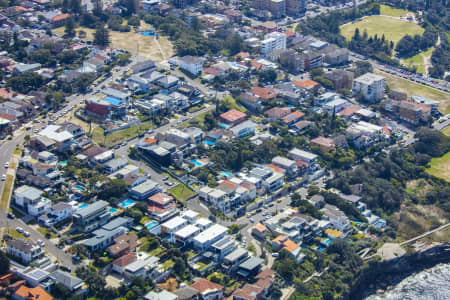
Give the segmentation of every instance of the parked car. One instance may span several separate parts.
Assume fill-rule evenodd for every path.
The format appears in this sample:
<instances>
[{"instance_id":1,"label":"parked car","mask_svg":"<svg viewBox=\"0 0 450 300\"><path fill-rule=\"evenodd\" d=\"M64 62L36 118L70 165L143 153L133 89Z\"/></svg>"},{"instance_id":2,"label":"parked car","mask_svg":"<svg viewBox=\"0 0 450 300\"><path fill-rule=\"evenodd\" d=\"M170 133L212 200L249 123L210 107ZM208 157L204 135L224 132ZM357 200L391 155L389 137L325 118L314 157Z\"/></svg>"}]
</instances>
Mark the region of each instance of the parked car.
<instances>
[{"instance_id":1,"label":"parked car","mask_svg":"<svg viewBox=\"0 0 450 300\"><path fill-rule=\"evenodd\" d=\"M5 181L6 180L6 176L4 173L1 178L2 181Z\"/></svg>"},{"instance_id":2,"label":"parked car","mask_svg":"<svg viewBox=\"0 0 450 300\"><path fill-rule=\"evenodd\" d=\"M9 162L6 162L4 165L5 168L9 168Z\"/></svg>"},{"instance_id":3,"label":"parked car","mask_svg":"<svg viewBox=\"0 0 450 300\"><path fill-rule=\"evenodd\" d=\"M16 231L20 233L23 233L24 232L23 228L19 227L16 227Z\"/></svg>"},{"instance_id":4,"label":"parked car","mask_svg":"<svg viewBox=\"0 0 450 300\"><path fill-rule=\"evenodd\" d=\"M14 219L15 217L13 213L9 212L7 215L8 218L10 219Z\"/></svg>"},{"instance_id":5,"label":"parked car","mask_svg":"<svg viewBox=\"0 0 450 300\"><path fill-rule=\"evenodd\" d=\"M30 235L31 234L27 231L24 231L23 234L25 237L29 237Z\"/></svg>"}]
</instances>

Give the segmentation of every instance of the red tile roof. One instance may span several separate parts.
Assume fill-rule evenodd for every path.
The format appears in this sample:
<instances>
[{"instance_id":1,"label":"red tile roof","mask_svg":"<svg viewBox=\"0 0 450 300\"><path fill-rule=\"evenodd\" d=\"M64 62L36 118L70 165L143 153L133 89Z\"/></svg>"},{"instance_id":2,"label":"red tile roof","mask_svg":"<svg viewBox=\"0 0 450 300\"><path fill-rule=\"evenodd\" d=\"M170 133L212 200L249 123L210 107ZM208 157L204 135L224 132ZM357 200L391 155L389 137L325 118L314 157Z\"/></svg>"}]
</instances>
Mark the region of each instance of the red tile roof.
<instances>
[{"instance_id":1,"label":"red tile roof","mask_svg":"<svg viewBox=\"0 0 450 300\"><path fill-rule=\"evenodd\" d=\"M56 22L64 20L70 17L70 14L64 13L66 14L61 14L56 16L52 18L51 17L51 22Z\"/></svg>"},{"instance_id":2,"label":"red tile roof","mask_svg":"<svg viewBox=\"0 0 450 300\"><path fill-rule=\"evenodd\" d=\"M113 261L112 264L122 268L125 267L135 261L137 258L135 253L131 252L120 257Z\"/></svg>"},{"instance_id":3,"label":"red tile roof","mask_svg":"<svg viewBox=\"0 0 450 300\"><path fill-rule=\"evenodd\" d=\"M320 84L312 80L304 80L302 81L293 81L292 83L298 87L304 88L306 89L314 87Z\"/></svg>"},{"instance_id":4,"label":"red tile roof","mask_svg":"<svg viewBox=\"0 0 450 300\"><path fill-rule=\"evenodd\" d=\"M276 93L270 89L261 87L253 87L251 91L254 94L266 100L272 99L276 97Z\"/></svg>"},{"instance_id":5,"label":"red tile roof","mask_svg":"<svg viewBox=\"0 0 450 300\"><path fill-rule=\"evenodd\" d=\"M232 109L220 115L220 117L228 122L232 123L237 121L246 117L246 114L237 110L233 109Z\"/></svg>"},{"instance_id":6,"label":"red tile roof","mask_svg":"<svg viewBox=\"0 0 450 300\"><path fill-rule=\"evenodd\" d=\"M15 93L13 91L9 91L5 88L0 88L0 97L6 100L11 99L14 95Z\"/></svg>"},{"instance_id":7,"label":"red tile roof","mask_svg":"<svg viewBox=\"0 0 450 300\"><path fill-rule=\"evenodd\" d=\"M0 118L6 119L10 121L14 120L17 118L13 115L8 114L4 113L1 113L0 116Z\"/></svg>"},{"instance_id":8,"label":"red tile roof","mask_svg":"<svg viewBox=\"0 0 450 300\"><path fill-rule=\"evenodd\" d=\"M204 293L206 291L211 290L223 290L223 287L220 285L212 282L204 278L201 278L191 285L192 288L194 288L200 292L200 293Z\"/></svg>"},{"instance_id":9,"label":"red tile roof","mask_svg":"<svg viewBox=\"0 0 450 300\"><path fill-rule=\"evenodd\" d=\"M14 296L22 298L28 300L51 300L54 298L46 292L42 287L38 286L37 286L33 288L25 287L27 286L23 285L15 292Z\"/></svg>"},{"instance_id":10,"label":"red tile roof","mask_svg":"<svg viewBox=\"0 0 450 300\"><path fill-rule=\"evenodd\" d=\"M267 167L271 168L274 172L283 174L287 171L284 169L279 167L272 164L269 164Z\"/></svg>"},{"instance_id":11,"label":"red tile roof","mask_svg":"<svg viewBox=\"0 0 450 300\"><path fill-rule=\"evenodd\" d=\"M164 193L159 192L159 193L156 194L148 198L151 202L153 202L162 206L167 204L173 201L173 197Z\"/></svg>"},{"instance_id":12,"label":"red tile roof","mask_svg":"<svg viewBox=\"0 0 450 300\"><path fill-rule=\"evenodd\" d=\"M332 139L320 136L319 137L312 139L310 142L315 144L327 147L334 147L335 145L334 141Z\"/></svg>"},{"instance_id":13,"label":"red tile roof","mask_svg":"<svg viewBox=\"0 0 450 300\"><path fill-rule=\"evenodd\" d=\"M241 299L252 300L260 299L260 295L264 292L264 288L261 287L256 285L250 284L245 284L243 287L238 289L233 292L233 297L237 297Z\"/></svg>"},{"instance_id":14,"label":"red tile roof","mask_svg":"<svg viewBox=\"0 0 450 300\"><path fill-rule=\"evenodd\" d=\"M234 189L234 188L238 185L230 181L226 180L223 180L218 184L223 185Z\"/></svg>"},{"instance_id":15,"label":"red tile roof","mask_svg":"<svg viewBox=\"0 0 450 300\"><path fill-rule=\"evenodd\" d=\"M275 276L275 271L274 271L271 269L266 269L262 271L254 278L258 279L263 278L274 278Z\"/></svg>"},{"instance_id":16,"label":"red tile roof","mask_svg":"<svg viewBox=\"0 0 450 300\"><path fill-rule=\"evenodd\" d=\"M293 121L293 119L295 123L296 122L302 118L303 118L305 114L301 112L295 111L282 118L284 123L289 123Z\"/></svg>"},{"instance_id":17,"label":"red tile roof","mask_svg":"<svg viewBox=\"0 0 450 300\"><path fill-rule=\"evenodd\" d=\"M360 108L356 106L352 106L348 107L338 113L339 116L350 116L357 112L357 111L361 109Z\"/></svg>"},{"instance_id":18,"label":"red tile roof","mask_svg":"<svg viewBox=\"0 0 450 300\"><path fill-rule=\"evenodd\" d=\"M286 36L287 37L292 37L296 35L296 33L292 31L288 30L287 30L283 32Z\"/></svg>"},{"instance_id":19,"label":"red tile roof","mask_svg":"<svg viewBox=\"0 0 450 300\"><path fill-rule=\"evenodd\" d=\"M204 73L209 74L216 76L218 76L220 72L220 70L216 68L212 67L206 67L208 68L204 68L203 71Z\"/></svg>"},{"instance_id":20,"label":"red tile roof","mask_svg":"<svg viewBox=\"0 0 450 300\"><path fill-rule=\"evenodd\" d=\"M271 109L270 109L265 112L269 118L278 118L276 119L282 118L287 115L291 112L291 108L287 107L275 107Z\"/></svg>"}]
</instances>

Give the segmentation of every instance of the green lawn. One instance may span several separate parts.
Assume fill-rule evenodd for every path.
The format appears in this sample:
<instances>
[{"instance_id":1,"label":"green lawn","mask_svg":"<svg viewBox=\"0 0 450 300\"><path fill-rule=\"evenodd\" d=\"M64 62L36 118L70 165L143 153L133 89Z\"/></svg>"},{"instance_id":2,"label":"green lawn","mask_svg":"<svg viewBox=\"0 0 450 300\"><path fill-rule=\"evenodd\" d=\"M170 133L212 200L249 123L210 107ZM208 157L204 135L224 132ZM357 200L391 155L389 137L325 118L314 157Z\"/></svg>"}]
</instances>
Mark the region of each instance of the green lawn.
<instances>
[{"instance_id":1,"label":"green lawn","mask_svg":"<svg viewBox=\"0 0 450 300\"><path fill-rule=\"evenodd\" d=\"M93 130L92 135L92 140L96 143L104 147L110 147L137 136L141 133L145 133L148 130L154 128L154 125L152 121L147 121L138 125L122 130L114 132L110 134L104 135L104 130L98 126Z\"/></svg>"},{"instance_id":2,"label":"green lawn","mask_svg":"<svg viewBox=\"0 0 450 300\"><path fill-rule=\"evenodd\" d=\"M219 102L224 103L231 109L235 109L242 112L247 112L247 109L243 106L236 102L236 101L233 97L229 96L227 96L222 100Z\"/></svg>"},{"instance_id":3,"label":"green lawn","mask_svg":"<svg viewBox=\"0 0 450 300\"><path fill-rule=\"evenodd\" d=\"M445 180L450 183L450 152L447 152L444 156L437 158L433 158L431 161L430 166L427 170L428 173L435 176Z\"/></svg>"},{"instance_id":4,"label":"green lawn","mask_svg":"<svg viewBox=\"0 0 450 300\"><path fill-rule=\"evenodd\" d=\"M17 239L23 238L24 240L26 237L24 235L18 232L13 228L9 228L9 230L7 229L4 230L4 234L9 234L12 238Z\"/></svg>"},{"instance_id":5,"label":"green lawn","mask_svg":"<svg viewBox=\"0 0 450 300\"><path fill-rule=\"evenodd\" d=\"M380 15L384 15L398 17L406 17L406 15L410 12L407 10L394 8L390 6L384 5L380 5Z\"/></svg>"},{"instance_id":6,"label":"green lawn","mask_svg":"<svg viewBox=\"0 0 450 300\"><path fill-rule=\"evenodd\" d=\"M450 126L447 126L446 128L442 130L442 133L446 134L445 135L450 137Z\"/></svg>"},{"instance_id":7,"label":"green lawn","mask_svg":"<svg viewBox=\"0 0 450 300\"><path fill-rule=\"evenodd\" d=\"M186 200L194 196L196 194L182 183L179 183L179 184L172 188L168 190L169 195L170 194L179 201L184 203Z\"/></svg>"},{"instance_id":8,"label":"green lawn","mask_svg":"<svg viewBox=\"0 0 450 300\"><path fill-rule=\"evenodd\" d=\"M36 230L39 232L43 235L46 236L47 233L51 234L50 235L51 240L52 238L56 238L58 236L51 231L46 228L42 227L40 227Z\"/></svg>"},{"instance_id":9,"label":"green lawn","mask_svg":"<svg viewBox=\"0 0 450 300\"><path fill-rule=\"evenodd\" d=\"M174 266L172 265L176 264L170 259L166 260L162 265L163 269L167 270L168 269L172 267Z\"/></svg>"},{"instance_id":10,"label":"green lawn","mask_svg":"<svg viewBox=\"0 0 450 300\"><path fill-rule=\"evenodd\" d=\"M423 57L420 53L414 56L403 60L402 63L404 65L409 67L416 66L417 68L417 72L422 74L425 72L424 61Z\"/></svg>"},{"instance_id":11,"label":"green lawn","mask_svg":"<svg viewBox=\"0 0 450 300\"><path fill-rule=\"evenodd\" d=\"M380 38L384 33L386 40L393 41L395 45L403 36L407 34L412 35L419 34L421 35L425 30L417 24L402 20L385 16L370 16L364 18L361 20L353 23L349 23L344 25L340 28L341 33L347 40L351 40L352 37L356 28L359 28L361 35L366 29L368 36L374 36L376 33Z\"/></svg>"},{"instance_id":12,"label":"green lawn","mask_svg":"<svg viewBox=\"0 0 450 300\"><path fill-rule=\"evenodd\" d=\"M0 209L4 211L6 211L10 194L13 186L13 176L8 174L7 174L5 179L3 192L1 198L0 205Z\"/></svg>"},{"instance_id":13,"label":"green lawn","mask_svg":"<svg viewBox=\"0 0 450 300\"><path fill-rule=\"evenodd\" d=\"M450 107L450 94L436 89L409 81L392 75L378 70L374 70L374 72L386 77L387 83L391 90L395 90L397 91L406 93L409 97L414 94L420 95L432 99L440 101L439 110L444 113L449 113Z\"/></svg>"}]
</instances>

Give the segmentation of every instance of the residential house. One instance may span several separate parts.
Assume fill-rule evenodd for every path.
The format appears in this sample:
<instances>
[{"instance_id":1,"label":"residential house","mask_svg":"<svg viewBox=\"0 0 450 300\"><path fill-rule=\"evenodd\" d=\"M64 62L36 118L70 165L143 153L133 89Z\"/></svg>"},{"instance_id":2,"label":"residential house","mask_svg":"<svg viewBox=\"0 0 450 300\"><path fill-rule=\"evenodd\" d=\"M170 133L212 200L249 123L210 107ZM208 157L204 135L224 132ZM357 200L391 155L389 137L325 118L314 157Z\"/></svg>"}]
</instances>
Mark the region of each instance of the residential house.
<instances>
[{"instance_id":1,"label":"residential house","mask_svg":"<svg viewBox=\"0 0 450 300\"><path fill-rule=\"evenodd\" d=\"M30 215L36 217L46 212L52 203L49 199L42 197L43 191L27 185L23 185L14 191L15 203Z\"/></svg>"},{"instance_id":2,"label":"residential house","mask_svg":"<svg viewBox=\"0 0 450 300\"><path fill-rule=\"evenodd\" d=\"M159 192L152 196L148 198L148 203L147 210L151 216L157 219L158 221L163 222L172 217L177 213L176 203L174 201L173 197L164 193Z\"/></svg>"},{"instance_id":3,"label":"residential house","mask_svg":"<svg viewBox=\"0 0 450 300\"><path fill-rule=\"evenodd\" d=\"M159 184L149 179L146 180L146 181L134 187L130 190L130 197L134 199L141 200L143 200L159 192L160 188Z\"/></svg>"},{"instance_id":4,"label":"residential house","mask_svg":"<svg viewBox=\"0 0 450 300\"><path fill-rule=\"evenodd\" d=\"M264 261L264 260L258 257L249 257L248 259L241 263L238 267L238 269L237 274L243 277L251 277L256 276L259 272Z\"/></svg>"},{"instance_id":5,"label":"residential house","mask_svg":"<svg viewBox=\"0 0 450 300\"><path fill-rule=\"evenodd\" d=\"M95 229L102 225L107 223L112 216L111 215L110 208L107 202L102 200L99 200L87 206L77 210L73 215L73 227L83 232L90 232Z\"/></svg>"},{"instance_id":6,"label":"residential house","mask_svg":"<svg viewBox=\"0 0 450 300\"><path fill-rule=\"evenodd\" d=\"M199 57L189 56L179 57L179 68L188 72L193 75L197 76L201 74L202 72L203 59Z\"/></svg>"},{"instance_id":7,"label":"residential house","mask_svg":"<svg viewBox=\"0 0 450 300\"><path fill-rule=\"evenodd\" d=\"M329 204L325 204L324 208L320 209L323 213L323 219L326 220L330 221L333 225L334 227L340 231L344 232L350 229L350 222L347 216L340 210L335 206Z\"/></svg>"},{"instance_id":8,"label":"residential house","mask_svg":"<svg viewBox=\"0 0 450 300\"><path fill-rule=\"evenodd\" d=\"M336 145L334 141L332 139L320 136L316 138L310 140L310 143L311 145L319 147L319 150L324 153L330 152L335 150L336 149Z\"/></svg>"},{"instance_id":9,"label":"residential house","mask_svg":"<svg viewBox=\"0 0 450 300\"><path fill-rule=\"evenodd\" d=\"M228 125L233 126L238 124L244 121L246 117L246 114L237 110L233 109L223 113L219 116L221 121Z\"/></svg>"},{"instance_id":10,"label":"residential house","mask_svg":"<svg viewBox=\"0 0 450 300\"><path fill-rule=\"evenodd\" d=\"M262 240L265 240L266 236L269 232L267 228L263 225L259 223L252 227L252 235L253 235L258 238Z\"/></svg>"},{"instance_id":11,"label":"residential house","mask_svg":"<svg viewBox=\"0 0 450 300\"><path fill-rule=\"evenodd\" d=\"M112 262L112 271L116 272L121 275L124 273L126 267L137 260L137 257L136 253L132 252L130 252L116 259Z\"/></svg>"},{"instance_id":12,"label":"residential house","mask_svg":"<svg viewBox=\"0 0 450 300\"><path fill-rule=\"evenodd\" d=\"M49 294L40 286L32 287L31 288L26 286L22 284L12 295L12 299L17 300L51 300L54 298Z\"/></svg>"},{"instance_id":13,"label":"residential house","mask_svg":"<svg viewBox=\"0 0 450 300\"><path fill-rule=\"evenodd\" d=\"M144 295L143 299L148 300L178 300L178 296L177 295L165 290L161 290L160 292L152 291L149 292L145 295Z\"/></svg>"},{"instance_id":14,"label":"residential house","mask_svg":"<svg viewBox=\"0 0 450 300\"><path fill-rule=\"evenodd\" d=\"M272 100L276 98L276 95L274 91L270 89L256 86L251 89L251 93L257 96L264 101L268 101Z\"/></svg>"},{"instance_id":15,"label":"residential house","mask_svg":"<svg viewBox=\"0 0 450 300\"><path fill-rule=\"evenodd\" d=\"M269 121L271 122L274 121L279 120L285 117L291 113L291 108L289 107L275 107L265 111L265 113Z\"/></svg>"},{"instance_id":16,"label":"residential house","mask_svg":"<svg viewBox=\"0 0 450 300\"><path fill-rule=\"evenodd\" d=\"M248 120L235 126L230 129L230 130L233 134L234 137L238 138L242 138L254 134L256 129L256 123L250 120Z\"/></svg>"},{"instance_id":17,"label":"residential house","mask_svg":"<svg viewBox=\"0 0 450 300\"><path fill-rule=\"evenodd\" d=\"M223 287L220 285L212 282L204 278L200 278L190 286L195 289L199 292L201 299L206 300L213 300L222 299L223 295Z\"/></svg>"},{"instance_id":18,"label":"residential house","mask_svg":"<svg viewBox=\"0 0 450 300\"><path fill-rule=\"evenodd\" d=\"M107 248L107 252L113 257L119 257L124 255L130 252L134 252L136 250L137 242L137 236L134 232L129 234L123 234L115 238L114 239L114 244L110 246Z\"/></svg>"},{"instance_id":19,"label":"residential house","mask_svg":"<svg viewBox=\"0 0 450 300\"><path fill-rule=\"evenodd\" d=\"M194 247L197 249L204 251L210 248L211 245L221 239L227 234L228 230L227 228L219 224L214 224L194 237L193 242Z\"/></svg>"},{"instance_id":20,"label":"residential house","mask_svg":"<svg viewBox=\"0 0 450 300\"><path fill-rule=\"evenodd\" d=\"M290 126L298 122L303 118L305 114L301 112L297 111L295 111L291 113L282 118L282 123L286 125Z\"/></svg>"},{"instance_id":21,"label":"residential house","mask_svg":"<svg viewBox=\"0 0 450 300\"><path fill-rule=\"evenodd\" d=\"M198 300L200 295L200 292L196 289L192 287L188 286L183 286L185 287L181 287L174 291L173 292L174 294L178 296L178 300Z\"/></svg>"},{"instance_id":22,"label":"residential house","mask_svg":"<svg viewBox=\"0 0 450 300\"><path fill-rule=\"evenodd\" d=\"M33 261L43 258L45 254L44 253L39 245L33 243L32 241L23 239L11 239L6 241L6 252L11 256L17 259L22 263L27 264L31 263Z\"/></svg>"},{"instance_id":23,"label":"residential house","mask_svg":"<svg viewBox=\"0 0 450 300\"><path fill-rule=\"evenodd\" d=\"M239 95L239 97L241 100L241 104L249 110L253 112L259 112L262 110L262 106L261 99L260 97L249 92L244 92Z\"/></svg>"},{"instance_id":24,"label":"residential house","mask_svg":"<svg viewBox=\"0 0 450 300\"><path fill-rule=\"evenodd\" d=\"M67 272L61 270L57 270L53 272L52 272L50 276L55 282L63 286L70 291L71 295L75 295L79 296L84 294L88 292L88 291L87 287L83 281L77 277L74 276Z\"/></svg>"},{"instance_id":25,"label":"residential house","mask_svg":"<svg viewBox=\"0 0 450 300\"><path fill-rule=\"evenodd\" d=\"M45 214L41 215L38 219L39 223L46 227L50 227L63 221L72 217L73 213L73 208L72 206L68 204L63 202L59 202L49 207L48 211Z\"/></svg>"}]
</instances>

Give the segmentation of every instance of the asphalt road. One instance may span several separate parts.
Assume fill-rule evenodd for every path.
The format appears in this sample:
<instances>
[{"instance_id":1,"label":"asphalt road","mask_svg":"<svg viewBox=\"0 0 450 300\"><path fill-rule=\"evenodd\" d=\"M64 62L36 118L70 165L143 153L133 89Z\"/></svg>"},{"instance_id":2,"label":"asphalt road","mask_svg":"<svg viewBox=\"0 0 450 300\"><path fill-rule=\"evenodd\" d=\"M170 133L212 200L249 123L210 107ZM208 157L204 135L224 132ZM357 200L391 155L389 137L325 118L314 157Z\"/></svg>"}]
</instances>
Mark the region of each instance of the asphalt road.
<instances>
[{"instance_id":1,"label":"asphalt road","mask_svg":"<svg viewBox=\"0 0 450 300\"><path fill-rule=\"evenodd\" d=\"M24 223L21 219L17 218L13 219L9 219L4 212L0 212L0 227L5 228L12 228L14 229L18 227L22 228L30 233L29 239L36 241L40 239L45 242L45 248L47 251L53 258L58 260L60 264L70 267L74 271L76 266L72 263L72 259L70 254L64 252L64 250L57 248L55 244L54 244L44 236L33 228ZM5 229L4 234L8 233Z\"/></svg>"}]
</instances>

